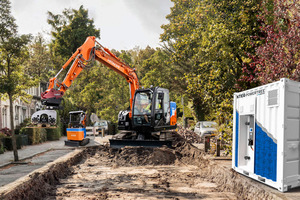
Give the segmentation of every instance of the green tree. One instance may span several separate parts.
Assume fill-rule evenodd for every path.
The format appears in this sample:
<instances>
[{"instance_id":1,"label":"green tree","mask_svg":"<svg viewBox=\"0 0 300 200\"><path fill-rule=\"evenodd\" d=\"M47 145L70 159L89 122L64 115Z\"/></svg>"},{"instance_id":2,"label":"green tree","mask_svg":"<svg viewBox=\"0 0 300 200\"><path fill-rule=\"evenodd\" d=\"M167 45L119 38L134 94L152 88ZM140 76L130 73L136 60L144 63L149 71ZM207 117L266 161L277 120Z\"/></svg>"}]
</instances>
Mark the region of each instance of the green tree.
<instances>
[{"instance_id":1,"label":"green tree","mask_svg":"<svg viewBox=\"0 0 300 200\"><path fill-rule=\"evenodd\" d=\"M195 111L199 120L217 118L222 116L226 116L232 114L230 108L233 92L239 89L238 87L240 78L243 73L243 67L248 65L252 62L247 53L255 51L250 37L259 34L259 25L256 18L256 14L259 9L259 0L229 0L221 1L215 0L211 1L181 0L173 0L174 6L167 18L170 22L162 27L165 32L161 35L161 39L165 44L165 49L171 52L171 62L177 66L178 74L178 79L183 82L182 88L192 100ZM251 86L245 84L241 84L244 89ZM227 120L219 119L223 122Z\"/></svg>"},{"instance_id":2,"label":"green tree","mask_svg":"<svg viewBox=\"0 0 300 200\"><path fill-rule=\"evenodd\" d=\"M0 14L1 12L0 19L0 38L1 42L7 41L7 37L8 39L12 34L16 33L17 29L17 25L15 24L15 20L11 14L11 10L10 1L8 0L1 0L0 3Z\"/></svg>"},{"instance_id":3,"label":"green tree","mask_svg":"<svg viewBox=\"0 0 300 200\"><path fill-rule=\"evenodd\" d=\"M33 77L37 77L40 81L44 82L48 82L49 78L54 75L53 66L51 59L50 52L48 45L49 44L46 44L45 40L41 34L38 34L29 45L29 58L26 63L26 69L28 73L29 74Z\"/></svg>"},{"instance_id":4,"label":"green tree","mask_svg":"<svg viewBox=\"0 0 300 200\"><path fill-rule=\"evenodd\" d=\"M89 18L88 14L88 10L81 6L80 6L78 10L74 9L65 9L62 13L56 15L51 12L48 12L48 22L51 26L52 30L51 34L53 38L50 45L53 57L56 62L55 64L61 64L65 62L84 42L88 36L95 36L96 38L100 38L100 30L95 28L94 20Z\"/></svg>"},{"instance_id":5,"label":"green tree","mask_svg":"<svg viewBox=\"0 0 300 200\"><path fill-rule=\"evenodd\" d=\"M31 87L35 84L28 75L24 73L24 67L23 63L28 56L27 45L30 40L30 35L25 35L17 36L17 25L15 24L15 20L11 14L10 8L10 2L7 0L0 0L1 9L0 10L1 21L0 22L1 29L0 36L1 39L0 44L0 72L1 70L0 79L0 93L8 95L10 107L10 121L11 127L14 158L15 162L19 160L18 155L16 144L16 139L14 129L14 123L13 102L18 96L25 97L29 97L24 90Z\"/></svg>"},{"instance_id":6,"label":"green tree","mask_svg":"<svg viewBox=\"0 0 300 200\"><path fill-rule=\"evenodd\" d=\"M148 45L145 49L141 49L138 47L135 48L131 50L129 50L130 56L131 54L132 62L127 64L132 64L132 67L136 68L137 74L140 79L141 80L145 75L148 70L147 66L143 65L143 62L149 58L155 53L155 49L154 49L149 46Z\"/></svg>"}]
</instances>

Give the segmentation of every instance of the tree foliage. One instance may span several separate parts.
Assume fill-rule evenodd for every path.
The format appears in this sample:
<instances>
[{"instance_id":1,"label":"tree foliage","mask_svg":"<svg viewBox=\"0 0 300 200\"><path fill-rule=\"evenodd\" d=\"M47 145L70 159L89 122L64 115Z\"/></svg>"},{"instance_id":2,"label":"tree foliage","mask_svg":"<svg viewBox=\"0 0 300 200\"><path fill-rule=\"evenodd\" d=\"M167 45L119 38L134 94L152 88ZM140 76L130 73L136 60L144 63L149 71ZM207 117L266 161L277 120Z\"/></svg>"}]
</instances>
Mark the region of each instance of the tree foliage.
<instances>
[{"instance_id":1,"label":"tree foliage","mask_svg":"<svg viewBox=\"0 0 300 200\"><path fill-rule=\"evenodd\" d=\"M48 45L45 40L41 34L38 34L29 45L28 47L29 53L29 57L26 61L26 70L29 75L38 79L43 82L47 82L48 81L50 77L54 75L53 66Z\"/></svg>"},{"instance_id":2,"label":"tree foliage","mask_svg":"<svg viewBox=\"0 0 300 200\"><path fill-rule=\"evenodd\" d=\"M260 15L260 18L263 23L260 30L265 33L264 37L261 37L260 40L264 41L263 45L257 47L254 57L256 58L252 64L256 71L256 78L263 84L279 80L281 78L289 78L293 80L300 81L300 31L300 16L299 9L300 3L298 1L274 0L271 10L267 3L263 4L263 10Z\"/></svg>"},{"instance_id":3,"label":"tree foliage","mask_svg":"<svg viewBox=\"0 0 300 200\"><path fill-rule=\"evenodd\" d=\"M88 10L81 6L78 10L74 9L66 9L60 14L53 14L52 12L48 12L48 22L51 26L52 30L51 34L53 38L50 45L52 53L56 60L57 64L61 64L65 62L77 49L79 47L84 43L85 39L89 36L94 36L98 38L100 37L100 30L96 28L95 29L94 20L89 18L88 14ZM60 56L62 60L57 60Z\"/></svg>"},{"instance_id":4,"label":"tree foliage","mask_svg":"<svg viewBox=\"0 0 300 200\"><path fill-rule=\"evenodd\" d=\"M172 53L171 60L177 67L179 79L184 82L183 89L192 100L198 120L217 118L224 122L223 116L231 115L232 111L232 93L237 90L237 85L241 85L244 87L249 87L238 82L243 72L243 66L247 66L251 61L246 53L254 52L254 48L250 37L259 33L259 27L256 18L256 14L259 9L259 1L247 0L204 1L188 0L173 0L174 6L167 18L171 23L162 26L165 32L161 35L161 39L165 44L165 49Z\"/></svg>"},{"instance_id":5,"label":"tree foliage","mask_svg":"<svg viewBox=\"0 0 300 200\"><path fill-rule=\"evenodd\" d=\"M1 12L0 19L0 42L4 42L8 40L8 39L12 34L16 33L17 29L17 25L16 25L14 17L12 16L10 11L11 9L10 1L8 0L1 0L0 3L0 14Z\"/></svg>"}]
</instances>

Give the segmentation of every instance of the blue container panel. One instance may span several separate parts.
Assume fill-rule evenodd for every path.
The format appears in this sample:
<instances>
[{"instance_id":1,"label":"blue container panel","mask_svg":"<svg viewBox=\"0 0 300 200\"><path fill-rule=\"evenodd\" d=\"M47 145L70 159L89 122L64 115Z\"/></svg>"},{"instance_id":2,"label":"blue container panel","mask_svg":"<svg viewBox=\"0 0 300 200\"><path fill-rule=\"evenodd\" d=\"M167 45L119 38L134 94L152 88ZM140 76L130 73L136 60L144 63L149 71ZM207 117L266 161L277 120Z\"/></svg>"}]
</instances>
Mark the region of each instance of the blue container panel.
<instances>
[{"instance_id":1,"label":"blue container panel","mask_svg":"<svg viewBox=\"0 0 300 200\"><path fill-rule=\"evenodd\" d=\"M266 132L256 123L255 126L255 150L254 167L254 171L256 175L259 175L266 178L276 182L277 178L277 145L273 140L272 138L268 136Z\"/></svg>"},{"instance_id":2,"label":"blue container panel","mask_svg":"<svg viewBox=\"0 0 300 200\"><path fill-rule=\"evenodd\" d=\"M238 138L239 134L239 114L236 110L236 127L235 142L235 167L239 166L238 165L238 144L239 138L238 140L239 136Z\"/></svg>"}]
</instances>

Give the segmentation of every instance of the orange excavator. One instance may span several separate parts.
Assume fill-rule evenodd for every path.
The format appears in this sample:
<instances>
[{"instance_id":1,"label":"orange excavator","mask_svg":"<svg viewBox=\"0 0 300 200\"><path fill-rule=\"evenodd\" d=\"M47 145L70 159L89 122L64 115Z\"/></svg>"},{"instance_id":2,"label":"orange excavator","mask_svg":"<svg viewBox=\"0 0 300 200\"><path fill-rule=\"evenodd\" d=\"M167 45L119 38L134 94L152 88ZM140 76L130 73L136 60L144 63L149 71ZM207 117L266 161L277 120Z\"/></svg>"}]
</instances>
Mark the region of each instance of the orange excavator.
<instances>
[{"instance_id":1,"label":"orange excavator","mask_svg":"<svg viewBox=\"0 0 300 200\"><path fill-rule=\"evenodd\" d=\"M44 115L43 119L45 119L48 111L59 109L62 98L65 92L72 84L75 79L81 72L91 61L96 60L113 70L125 78L129 84L130 92L130 107L128 110L120 111L118 117L118 129L122 131L115 138L110 140L110 144L114 147L133 146L160 146L164 145L171 146L171 141L167 138L170 138L170 130L175 129L177 120L176 111L176 102L170 102L168 89L157 87L153 87L146 89L141 89L135 69L130 67L122 61L108 49L97 42L95 36L89 36L81 47L79 47L76 51L62 67L55 77L50 79L48 88L45 92L41 94L42 104L46 106L46 110L43 111ZM57 78L58 76L73 60L73 62L63 81L59 82ZM35 117L35 122L39 123L39 118Z\"/></svg>"}]
</instances>

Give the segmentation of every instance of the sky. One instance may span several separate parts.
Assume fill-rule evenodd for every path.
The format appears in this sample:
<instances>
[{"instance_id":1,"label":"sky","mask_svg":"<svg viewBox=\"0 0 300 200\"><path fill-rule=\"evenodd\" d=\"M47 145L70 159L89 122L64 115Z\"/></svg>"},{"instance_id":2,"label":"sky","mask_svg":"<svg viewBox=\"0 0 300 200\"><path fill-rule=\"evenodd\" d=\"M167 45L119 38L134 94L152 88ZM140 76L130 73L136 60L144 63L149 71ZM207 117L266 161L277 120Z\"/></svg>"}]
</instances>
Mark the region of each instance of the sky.
<instances>
[{"instance_id":1,"label":"sky","mask_svg":"<svg viewBox=\"0 0 300 200\"><path fill-rule=\"evenodd\" d=\"M167 24L168 20L164 17L170 13L170 8L174 4L169 0L11 0L12 14L16 20L19 34L28 34L37 35L37 33L42 33L49 41L51 37L50 34L51 28L47 21L47 12L49 11L55 14L61 14L64 9L79 9L80 5L83 5L89 12L89 17L94 19L95 28L100 28L100 35L101 39L99 41L102 45L110 49L123 50L128 50L137 47L144 48L148 45L154 48L159 46L160 42L159 36L164 31L159 27L163 24Z\"/></svg>"}]
</instances>

